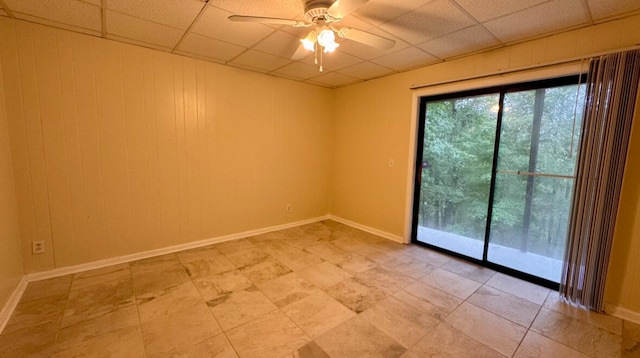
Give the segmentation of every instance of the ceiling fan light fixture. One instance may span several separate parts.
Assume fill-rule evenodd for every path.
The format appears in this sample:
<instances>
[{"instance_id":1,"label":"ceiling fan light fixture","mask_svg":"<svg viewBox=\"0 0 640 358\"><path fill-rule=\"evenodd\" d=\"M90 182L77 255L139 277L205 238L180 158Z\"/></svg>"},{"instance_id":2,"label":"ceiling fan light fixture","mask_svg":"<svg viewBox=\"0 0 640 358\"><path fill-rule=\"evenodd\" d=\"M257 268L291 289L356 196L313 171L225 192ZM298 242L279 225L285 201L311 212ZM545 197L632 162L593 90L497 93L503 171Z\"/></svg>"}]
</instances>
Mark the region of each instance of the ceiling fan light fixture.
<instances>
[{"instance_id":1,"label":"ceiling fan light fixture","mask_svg":"<svg viewBox=\"0 0 640 358\"><path fill-rule=\"evenodd\" d=\"M317 34L315 30L314 30L310 32L309 33L304 39L300 40L300 41L305 49L309 51L314 52L315 50L315 44L317 40Z\"/></svg>"},{"instance_id":2,"label":"ceiling fan light fixture","mask_svg":"<svg viewBox=\"0 0 640 358\"><path fill-rule=\"evenodd\" d=\"M336 48L339 47L339 44L335 42L335 34L330 28L325 28L320 31L317 36L317 40L319 45L323 48L325 53L329 53L335 51Z\"/></svg>"}]
</instances>

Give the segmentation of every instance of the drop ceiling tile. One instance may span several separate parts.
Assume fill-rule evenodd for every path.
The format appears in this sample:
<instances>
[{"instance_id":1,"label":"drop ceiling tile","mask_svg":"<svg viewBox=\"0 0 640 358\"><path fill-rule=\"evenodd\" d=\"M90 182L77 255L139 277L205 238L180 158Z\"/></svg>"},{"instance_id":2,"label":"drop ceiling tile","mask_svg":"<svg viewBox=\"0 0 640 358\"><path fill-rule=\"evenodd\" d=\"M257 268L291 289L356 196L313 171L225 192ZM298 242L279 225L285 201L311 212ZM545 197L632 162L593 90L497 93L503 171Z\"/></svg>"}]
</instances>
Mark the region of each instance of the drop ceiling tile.
<instances>
[{"instance_id":1,"label":"drop ceiling tile","mask_svg":"<svg viewBox=\"0 0 640 358\"><path fill-rule=\"evenodd\" d=\"M318 62L322 61L323 68L328 71L332 71L339 70L343 68L352 66L363 61L362 59L357 58L342 51L340 46L336 51L332 53L321 53L322 57L318 57ZM310 65L314 65L315 52L311 54L299 62L302 62Z\"/></svg>"},{"instance_id":2,"label":"drop ceiling tile","mask_svg":"<svg viewBox=\"0 0 640 358\"><path fill-rule=\"evenodd\" d=\"M156 45L148 43L127 38L115 35L109 35L109 34L105 37L108 39L130 44L143 47L154 49L165 52L171 52L173 48L172 47L168 47Z\"/></svg>"},{"instance_id":3,"label":"drop ceiling tile","mask_svg":"<svg viewBox=\"0 0 640 358\"><path fill-rule=\"evenodd\" d=\"M509 42L518 41L568 28L574 27L578 25L586 25L589 21L588 13L583 0L554 0L527 9L513 14L508 15L483 23L486 29L488 30L502 42Z\"/></svg>"},{"instance_id":4,"label":"drop ceiling tile","mask_svg":"<svg viewBox=\"0 0 640 358\"><path fill-rule=\"evenodd\" d=\"M253 48L260 51L285 58L290 58L296 51L300 44L300 38L282 31L276 30L269 36L257 44Z\"/></svg>"},{"instance_id":5,"label":"drop ceiling tile","mask_svg":"<svg viewBox=\"0 0 640 358\"><path fill-rule=\"evenodd\" d=\"M370 79L380 77L391 74L397 72L389 68L370 62L365 62L340 70L339 73L360 79Z\"/></svg>"},{"instance_id":6,"label":"drop ceiling tile","mask_svg":"<svg viewBox=\"0 0 640 358\"><path fill-rule=\"evenodd\" d=\"M107 9L113 10L131 16L151 21L173 27L185 30L189 27L205 4L202 0L163 0L160 2L152 0L108 0L106 3Z\"/></svg>"},{"instance_id":7,"label":"drop ceiling tile","mask_svg":"<svg viewBox=\"0 0 640 358\"><path fill-rule=\"evenodd\" d=\"M374 59L372 62L398 71L412 68L437 62L440 60L416 47L408 47L403 50Z\"/></svg>"},{"instance_id":8,"label":"drop ceiling tile","mask_svg":"<svg viewBox=\"0 0 640 358\"><path fill-rule=\"evenodd\" d=\"M261 72L270 72L286 65L291 62L291 60L254 50L248 50L232 60L230 63L237 66L250 69L257 70Z\"/></svg>"},{"instance_id":9,"label":"drop ceiling tile","mask_svg":"<svg viewBox=\"0 0 640 358\"><path fill-rule=\"evenodd\" d=\"M476 24L476 22L462 11L454 4L449 0L435 0L416 10L405 14L391 21L380 26L384 30L412 44L418 44L429 40Z\"/></svg>"},{"instance_id":10,"label":"drop ceiling tile","mask_svg":"<svg viewBox=\"0 0 640 358\"><path fill-rule=\"evenodd\" d=\"M231 43L246 47L250 47L267 36L275 30L271 27L256 23L233 22L227 19L232 13L217 8L210 5L192 28L192 32L202 35Z\"/></svg>"},{"instance_id":11,"label":"drop ceiling tile","mask_svg":"<svg viewBox=\"0 0 640 358\"><path fill-rule=\"evenodd\" d=\"M588 5L594 20L600 20L604 18L613 17L621 13L639 10L640 8L640 1L636 0L588 0Z\"/></svg>"},{"instance_id":12,"label":"drop ceiling tile","mask_svg":"<svg viewBox=\"0 0 640 358\"><path fill-rule=\"evenodd\" d=\"M516 12L533 6L547 1L549 0L520 0L516 1L510 0L491 0L490 7L485 1L469 0L455 0L460 6L479 22L483 22L495 18Z\"/></svg>"},{"instance_id":13,"label":"drop ceiling tile","mask_svg":"<svg viewBox=\"0 0 640 358\"><path fill-rule=\"evenodd\" d=\"M302 20L304 7L302 1L298 0L263 0L259 1L251 0L215 0L210 2L211 5L238 15L260 16L265 17L292 18Z\"/></svg>"},{"instance_id":14,"label":"drop ceiling tile","mask_svg":"<svg viewBox=\"0 0 640 358\"><path fill-rule=\"evenodd\" d=\"M389 21L401 15L414 10L419 7L420 7L432 0L414 0L408 1L386 0L374 0L376 1L371 1L359 7L352 13L375 25L379 25Z\"/></svg>"},{"instance_id":15,"label":"drop ceiling tile","mask_svg":"<svg viewBox=\"0 0 640 358\"><path fill-rule=\"evenodd\" d=\"M344 52L365 60L367 60L387 54L393 53L410 46L408 43L378 28L372 28L367 31L396 41L394 47L388 50L384 50L376 48L350 40L340 40L340 50Z\"/></svg>"},{"instance_id":16,"label":"drop ceiling tile","mask_svg":"<svg viewBox=\"0 0 640 358\"><path fill-rule=\"evenodd\" d=\"M184 33L184 31L176 28L145 20L120 13L111 10L107 10L106 20L106 26L107 34L126 38L159 46L173 48L178 42Z\"/></svg>"},{"instance_id":17,"label":"drop ceiling tile","mask_svg":"<svg viewBox=\"0 0 640 358\"><path fill-rule=\"evenodd\" d=\"M6 8L11 10L16 18L23 19L39 23L43 23L49 25L55 23L67 25L72 28L80 28L93 31L101 31L101 23L100 8L96 6L83 2L75 0L55 1L57 0L4 0ZM48 20L50 21L39 21L39 19Z\"/></svg>"},{"instance_id":18,"label":"drop ceiling tile","mask_svg":"<svg viewBox=\"0 0 640 358\"><path fill-rule=\"evenodd\" d=\"M66 24L41 18L23 14L19 14L21 16L17 18L24 20L35 23L52 27L90 35L95 36L102 36L102 32L99 30L93 30L71 25ZM13 12L14 16L17 14Z\"/></svg>"},{"instance_id":19,"label":"drop ceiling tile","mask_svg":"<svg viewBox=\"0 0 640 358\"><path fill-rule=\"evenodd\" d=\"M326 73L313 78L307 81L308 82L325 86L332 87L337 87L359 82L359 80L350 76L345 75L335 72L329 72L331 73Z\"/></svg>"},{"instance_id":20,"label":"drop ceiling tile","mask_svg":"<svg viewBox=\"0 0 640 358\"><path fill-rule=\"evenodd\" d=\"M441 59L458 56L467 53L469 53L499 45L501 44L481 25L476 25L426 42L418 46L419 47Z\"/></svg>"},{"instance_id":21,"label":"drop ceiling tile","mask_svg":"<svg viewBox=\"0 0 640 358\"><path fill-rule=\"evenodd\" d=\"M275 71L274 70L274 74L282 75L286 77L302 80L317 76L319 72L318 67L299 62L294 62Z\"/></svg>"},{"instance_id":22,"label":"drop ceiling tile","mask_svg":"<svg viewBox=\"0 0 640 358\"><path fill-rule=\"evenodd\" d=\"M245 50L246 48L237 45L231 44L215 39L193 33L189 33L181 43L176 52L183 54L190 54L195 55L201 58L205 58L213 60L217 62L226 62L237 56Z\"/></svg>"}]
</instances>

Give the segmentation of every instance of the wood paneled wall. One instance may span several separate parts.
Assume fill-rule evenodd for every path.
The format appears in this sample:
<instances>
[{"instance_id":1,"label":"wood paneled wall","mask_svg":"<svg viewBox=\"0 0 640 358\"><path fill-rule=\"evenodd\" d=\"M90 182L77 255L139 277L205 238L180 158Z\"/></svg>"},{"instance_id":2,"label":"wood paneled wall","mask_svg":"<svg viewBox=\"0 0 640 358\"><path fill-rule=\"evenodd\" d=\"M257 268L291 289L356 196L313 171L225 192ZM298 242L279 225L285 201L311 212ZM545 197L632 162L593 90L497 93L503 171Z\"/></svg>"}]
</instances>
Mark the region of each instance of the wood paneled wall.
<instances>
[{"instance_id":1,"label":"wood paneled wall","mask_svg":"<svg viewBox=\"0 0 640 358\"><path fill-rule=\"evenodd\" d=\"M0 17L0 50L3 66L22 242L26 271L33 272L77 264L322 216L328 213L329 179L333 109L333 95L330 90L134 46ZM47 254L30 255L31 240L45 240ZM287 204L294 205L291 213L284 212Z\"/></svg>"}]
</instances>

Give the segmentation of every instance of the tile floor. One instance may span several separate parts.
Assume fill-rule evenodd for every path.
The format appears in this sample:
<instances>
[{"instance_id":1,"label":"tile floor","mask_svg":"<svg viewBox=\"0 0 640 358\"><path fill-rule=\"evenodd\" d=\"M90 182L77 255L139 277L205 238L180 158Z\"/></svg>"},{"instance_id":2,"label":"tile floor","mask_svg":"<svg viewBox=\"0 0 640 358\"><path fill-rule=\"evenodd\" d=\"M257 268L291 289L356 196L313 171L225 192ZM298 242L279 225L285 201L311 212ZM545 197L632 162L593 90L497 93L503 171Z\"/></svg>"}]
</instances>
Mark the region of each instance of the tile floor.
<instances>
[{"instance_id":1,"label":"tile floor","mask_svg":"<svg viewBox=\"0 0 640 358\"><path fill-rule=\"evenodd\" d=\"M29 284L17 308L0 337L0 357L11 357L377 357L640 357L640 325L577 309L559 300L557 293L417 246L398 244L331 221L326 221L262 235Z\"/></svg>"}]
</instances>

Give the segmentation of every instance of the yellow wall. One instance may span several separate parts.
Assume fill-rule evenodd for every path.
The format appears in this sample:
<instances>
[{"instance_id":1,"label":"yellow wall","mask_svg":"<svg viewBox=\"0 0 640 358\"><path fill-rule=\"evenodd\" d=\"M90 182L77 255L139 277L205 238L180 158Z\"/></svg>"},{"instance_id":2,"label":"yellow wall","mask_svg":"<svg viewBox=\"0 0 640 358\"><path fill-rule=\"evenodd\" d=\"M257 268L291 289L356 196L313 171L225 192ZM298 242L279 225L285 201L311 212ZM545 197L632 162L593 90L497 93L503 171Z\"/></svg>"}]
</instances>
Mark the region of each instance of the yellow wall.
<instances>
[{"instance_id":1,"label":"yellow wall","mask_svg":"<svg viewBox=\"0 0 640 358\"><path fill-rule=\"evenodd\" d=\"M4 306L11 294L24 274L23 270L22 253L20 247L20 239L12 165L6 110L4 88L0 85L0 309ZM2 64L0 61L0 84L2 83Z\"/></svg>"},{"instance_id":2,"label":"yellow wall","mask_svg":"<svg viewBox=\"0 0 640 358\"><path fill-rule=\"evenodd\" d=\"M407 236L407 220L411 208L405 200L412 191L409 165L409 153L414 152L411 128L416 119L412 117L412 86L434 84L514 70L538 67L640 44L640 15L559 34L406 72L400 74L341 88L336 91L335 155L332 183L331 214L401 237ZM627 229L617 231L615 239L616 245L612 261L617 263L610 272L611 284L607 293L608 302L640 313L640 266L634 262L640 253L640 220L637 208L640 197L637 187L640 177L636 168L628 177L622 195L626 199L618 225ZM628 165L640 168L640 135L635 134ZM636 254L632 260L621 247L627 247ZM388 167L388 158L395 158L395 167Z\"/></svg>"},{"instance_id":3,"label":"yellow wall","mask_svg":"<svg viewBox=\"0 0 640 358\"><path fill-rule=\"evenodd\" d=\"M638 259L640 255L640 93L639 91L637 102L627 158L621 196L618 211L614 240L607 284L607 295L608 301L618 306L637 312L640 318L640 264Z\"/></svg>"},{"instance_id":4,"label":"yellow wall","mask_svg":"<svg viewBox=\"0 0 640 358\"><path fill-rule=\"evenodd\" d=\"M328 213L330 164L332 142L333 94L331 90L219 65L2 17L0 21L0 55L2 59L15 176L25 269L32 272L78 264L323 216ZM36 239L46 240L47 254L30 255L30 242ZM284 212L288 203L294 205L291 213Z\"/></svg>"}]
</instances>

